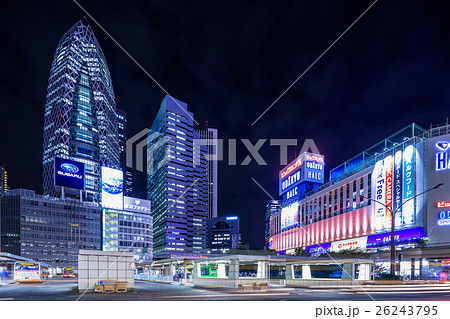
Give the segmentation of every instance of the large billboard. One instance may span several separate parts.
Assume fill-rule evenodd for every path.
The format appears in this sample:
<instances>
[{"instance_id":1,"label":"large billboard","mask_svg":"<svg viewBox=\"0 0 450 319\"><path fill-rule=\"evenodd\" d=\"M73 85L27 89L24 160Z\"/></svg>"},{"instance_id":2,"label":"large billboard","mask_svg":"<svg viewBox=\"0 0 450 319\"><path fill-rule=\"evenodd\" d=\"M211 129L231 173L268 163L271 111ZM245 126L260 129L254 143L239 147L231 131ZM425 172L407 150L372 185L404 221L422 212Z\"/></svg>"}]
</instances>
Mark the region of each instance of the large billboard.
<instances>
[{"instance_id":1,"label":"large billboard","mask_svg":"<svg viewBox=\"0 0 450 319\"><path fill-rule=\"evenodd\" d=\"M356 249L362 249L362 250L366 249L367 242L368 236L363 236L365 237L361 237L350 239L332 242L331 245L331 251L336 252L343 250Z\"/></svg>"},{"instance_id":2,"label":"large billboard","mask_svg":"<svg viewBox=\"0 0 450 319\"><path fill-rule=\"evenodd\" d=\"M102 189L102 206L105 207L123 210L123 171L106 167L101 167Z\"/></svg>"},{"instance_id":3,"label":"large billboard","mask_svg":"<svg viewBox=\"0 0 450 319\"><path fill-rule=\"evenodd\" d=\"M298 185L303 182L324 183L324 159L323 155L306 152L303 153L297 158L282 170L279 173L279 195L282 195L293 189Z\"/></svg>"},{"instance_id":4,"label":"large billboard","mask_svg":"<svg viewBox=\"0 0 450 319\"><path fill-rule=\"evenodd\" d=\"M298 225L298 215L299 203L297 202L293 202L293 203L287 206L282 208L281 213L281 229L283 229Z\"/></svg>"},{"instance_id":5,"label":"large billboard","mask_svg":"<svg viewBox=\"0 0 450 319\"><path fill-rule=\"evenodd\" d=\"M395 218L395 226L415 224L414 201L410 200L414 195L414 173L415 149L414 145L409 145L403 151L399 150L394 155L390 155L377 162L372 173L372 198L376 200L373 204L374 209L375 229L379 230L390 227L392 219L390 210L385 207L388 206L394 211L398 209Z\"/></svg>"},{"instance_id":6,"label":"large billboard","mask_svg":"<svg viewBox=\"0 0 450 319\"><path fill-rule=\"evenodd\" d=\"M65 187L74 189L85 190L85 168L84 163L62 158L56 157L54 159L54 178L55 186Z\"/></svg>"},{"instance_id":7,"label":"large billboard","mask_svg":"<svg viewBox=\"0 0 450 319\"><path fill-rule=\"evenodd\" d=\"M150 201L141 199L124 196L124 210L129 211L143 213L150 213L151 209L151 203Z\"/></svg>"},{"instance_id":8,"label":"large billboard","mask_svg":"<svg viewBox=\"0 0 450 319\"><path fill-rule=\"evenodd\" d=\"M379 161L375 165L372 175L373 184L372 189L373 193L372 197L376 200L373 204L374 208L375 226L376 231L385 227L386 209L384 205L385 203L385 183L386 185L385 163L384 159Z\"/></svg>"},{"instance_id":9,"label":"large billboard","mask_svg":"<svg viewBox=\"0 0 450 319\"><path fill-rule=\"evenodd\" d=\"M429 240L429 244L447 244L450 240L450 163L450 135L445 135L432 138L428 140L428 170L427 189L433 188L439 184L443 183L444 185L427 193L427 236Z\"/></svg>"},{"instance_id":10,"label":"large billboard","mask_svg":"<svg viewBox=\"0 0 450 319\"><path fill-rule=\"evenodd\" d=\"M415 173L414 175L415 147L412 145L410 145L405 148L403 155L403 197L404 205L402 208L402 224L412 224L415 222L414 205L414 200L410 200L414 195L414 189L415 181L414 183Z\"/></svg>"}]
</instances>

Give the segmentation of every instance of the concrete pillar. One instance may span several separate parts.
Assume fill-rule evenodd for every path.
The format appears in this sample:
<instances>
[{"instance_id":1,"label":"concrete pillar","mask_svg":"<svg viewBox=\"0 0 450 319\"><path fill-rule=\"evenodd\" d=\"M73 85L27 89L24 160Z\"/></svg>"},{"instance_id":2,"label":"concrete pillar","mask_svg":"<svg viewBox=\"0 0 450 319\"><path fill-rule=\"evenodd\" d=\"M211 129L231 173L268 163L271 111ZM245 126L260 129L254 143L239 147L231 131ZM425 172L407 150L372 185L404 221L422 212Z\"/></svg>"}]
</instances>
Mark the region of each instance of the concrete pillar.
<instances>
[{"instance_id":1,"label":"concrete pillar","mask_svg":"<svg viewBox=\"0 0 450 319\"><path fill-rule=\"evenodd\" d=\"M371 274L370 270L371 266L370 264L360 264L359 269L359 274L358 279L361 280L370 280Z\"/></svg>"},{"instance_id":2,"label":"concrete pillar","mask_svg":"<svg viewBox=\"0 0 450 319\"><path fill-rule=\"evenodd\" d=\"M200 267L200 263L194 261L193 264L194 262L194 267L192 271L192 276L193 280L197 279L201 276L199 276Z\"/></svg>"},{"instance_id":3,"label":"concrete pillar","mask_svg":"<svg viewBox=\"0 0 450 319\"><path fill-rule=\"evenodd\" d=\"M263 279L267 278L266 273L267 266L267 262L265 261L258 261L257 272L257 278L259 278Z\"/></svg>"},{"instance_id":4,"label":"concrete pillar","mask_svg":"<svg viewBox=\"0 0 450 319\"><path fill-rule=\"evenodd\" d=\"M286 269L285 278L286 280L290 280L294 279L293 269L293 265L291 264L286 264Z\"/></svg>"},{"instance_id":5,"label":"concrete pillar","mask_svg":"<svg viewBox=\"0 0 450 319\"><path fill-rule=\"evenodd\" d=\"M233 259L231 261L230 259L229 272L229 279L234 280L238 280L239 278L239 260Z\"/></svg>"},{"instance_id":6,"label":"concrete pillar","mask_svg":"<svg viewBox=\"0 0 450 319\"><path fill-rule=\"evenodd\" d=\"M420 258L419 265L419 276L421 280L423 277L423 258Z\"/></svg>"},{"instance_id":7,"label":"concrete pillar","mask_svg":"<svg viewBox=\"0 0 450 319\"><path fill-rule=\"evenodd\" d=\"M310 265L302 265L302 279L311 279L311 274Z\"/></svg>"}]
</instances>

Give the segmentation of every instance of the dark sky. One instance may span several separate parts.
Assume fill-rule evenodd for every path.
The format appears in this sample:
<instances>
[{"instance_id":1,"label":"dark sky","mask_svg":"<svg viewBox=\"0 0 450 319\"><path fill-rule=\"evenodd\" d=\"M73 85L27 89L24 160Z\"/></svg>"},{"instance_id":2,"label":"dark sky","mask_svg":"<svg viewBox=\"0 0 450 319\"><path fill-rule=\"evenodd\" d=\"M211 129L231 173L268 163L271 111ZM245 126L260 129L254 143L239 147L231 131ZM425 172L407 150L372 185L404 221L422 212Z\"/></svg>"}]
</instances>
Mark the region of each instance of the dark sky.
<instances>
[{"instance_id":1,"label":"dark sky","mask_svg":"<svg viewBox=\"0 0 450 319\"><path fill-rule=\"evenodd\" d=\"M294 160L305 138L313 138L325 158L327 171L412 122L426 128L433 124L443 123L450 114L450 7L447 1L412 0L398 1L379 0L294 87L253 126L253 121L374 1L299 1L96 1L78 0L82 6L173 96L187 103L197 122L218 128L220 139L250 139L254 145L258 139L286 138L298 139L299 147L289 147L288 160ZM61 36L85 14L72 0L41 1L3 1L0 5L0 162L7 163L11 188L29 188L42 192L41 166L43 121L46 92L52 58ZM264 210L269 198L251 179L252 177L276 198L278 190L279 150L267 141L260 151L268 166L258 166L254 160L247 166L229 166L227 160L219 164L219 215L240 215L243 241L253 248L262 248L264 235ZM88 19L105 54L109 65L118 107L128 112L129 137L152 125L164 93L93 21ZM238 165L248 154L242 143L238 142Z\"/></svg>"}]
</instances>

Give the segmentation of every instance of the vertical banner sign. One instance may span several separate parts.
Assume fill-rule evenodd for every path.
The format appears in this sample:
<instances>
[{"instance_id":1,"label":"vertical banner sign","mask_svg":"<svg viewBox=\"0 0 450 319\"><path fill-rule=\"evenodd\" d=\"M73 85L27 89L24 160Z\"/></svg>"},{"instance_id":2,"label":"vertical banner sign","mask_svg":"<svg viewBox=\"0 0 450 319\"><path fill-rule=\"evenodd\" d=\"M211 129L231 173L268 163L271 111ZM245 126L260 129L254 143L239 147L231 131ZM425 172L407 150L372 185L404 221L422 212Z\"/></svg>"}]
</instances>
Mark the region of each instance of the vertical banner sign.
<instances>
[{"instance_id":1,"label":"vertical banner sign","mask_svg":"<svg viewBox=\"0 0 450 319\"><path fill-rule=\"evenodd\" d=\"M405 148L403 156L403 202L410 199L414 196L414 145L410 145ZM414 223L414 202L415 201L411 200L404 204L403 208L404 224L410 224Z\"/></svg>"},{"instance_id":2,"label":"vertical banner sign","mask_svg":"<svg viewBox=\"0 0 450 319\"><path fill-rule=\"evenodd\" d=\"M375 218L375 229L378 230L384 228L385 216L385 207L381 203L385 203L385 177L384 160L379 160L375 165L372 177L374 183L372 188L374 193L372 197L376 199L376 202L374 202Z\"/></svg>"},{"instance_id":3,"label":"vertical banner sign","mask_svg":"<svg viewBox=\"0 0 450 319\"><path fill-rule=\"evenodd\" d=\"M393 156L391 155L385 158L386 181L385 183L386 187L385 204L390 207L391 207L392 210L393 204ZM386 208L386 211L385 224L390 226L392 217L391 212L387 209Z\"/></svg>"},{"instance_id":4,"label":"vertical banner sign","mask_svg":"<svg viewBox=\"0 0 450 319\"><path fill-rule=\"evenodd\" d=\"M116 209L123 210L123 172L120 170L114 169L107 167L101 167L102 191L102 206Z\"/></svg>"},{"instance_id":5,"label":"vertical banner sign","mask_svg":"<svg viewBox=\"0 0 450 319\"><path fill-rule=\"evenodd\" d=\"M401 206L402 202L402 159L403 155L402 151L396 151L394 158L394 171L393 194L393 210L395 211ZM404 223L401 208L396 212L395 222L396 226L400 225Z\"/></svg>"}]
</instances>

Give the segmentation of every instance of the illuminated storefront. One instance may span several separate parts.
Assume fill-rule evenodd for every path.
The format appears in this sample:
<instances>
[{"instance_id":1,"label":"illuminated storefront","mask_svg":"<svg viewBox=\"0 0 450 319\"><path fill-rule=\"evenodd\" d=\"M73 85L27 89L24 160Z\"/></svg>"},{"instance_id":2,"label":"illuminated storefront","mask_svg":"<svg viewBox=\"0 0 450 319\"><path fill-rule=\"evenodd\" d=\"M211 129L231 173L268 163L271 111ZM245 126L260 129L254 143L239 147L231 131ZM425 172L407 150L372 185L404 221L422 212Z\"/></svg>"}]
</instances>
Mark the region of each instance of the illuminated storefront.
<instances>
[{"instance_id":1,"label":"illuminated storefront","mask_svg":"<svg viewBox=\"0 0 450 319\"><path fill-rule=\"evenodd\" d=\"M123 172L112 168L102 167L102 251L129 251L134 253L134 260L138 262L152 261L153 241L153 219L151 215L151 208L150 201L147 200L123 196Z\"/></svg>"},{"instance_id":2,"label":"illuminated storefront","mask_svg":"<svg viewBox=\"0 0 450 319\"><path fill-rule=\"evenodd\" d=\"M290 253L301 247L310 252L338 251L345 249L356 249L374 251L390 245L390 230L393 217L387 206L396 212L394 221L396 229L395 241L399 248L430 247L450 245L450 165L450 125L425 131L416 125L412 124L335 168L330 171L329 181L322 185L302 194L297 188L305 176L304 168L320 169L324 159L316 157L314 164L304 165L306 159L298 158L280 172L280 194L284 195L283 207L279 213L272 216L270 222L271 248L281 253ZM444 187L422 194L440 183L444 183ZM299 177L291 177L300 172ZM306 176L321 176L316 174Z\"/></svg>"}]
</instances>

